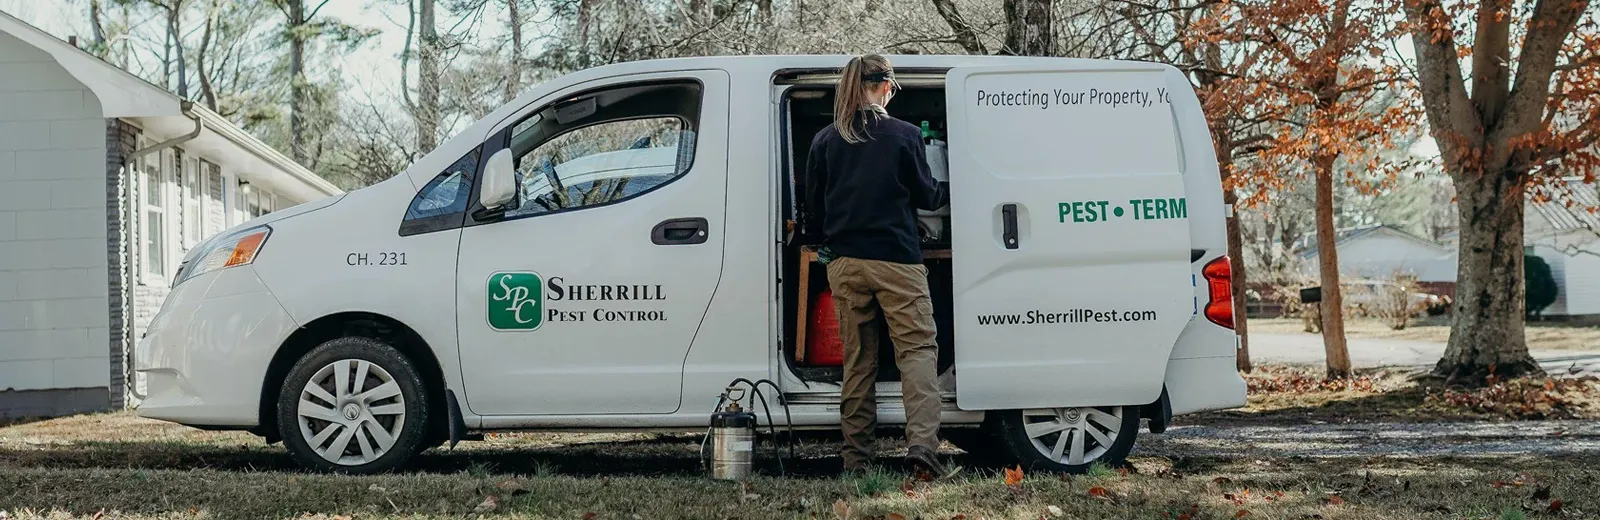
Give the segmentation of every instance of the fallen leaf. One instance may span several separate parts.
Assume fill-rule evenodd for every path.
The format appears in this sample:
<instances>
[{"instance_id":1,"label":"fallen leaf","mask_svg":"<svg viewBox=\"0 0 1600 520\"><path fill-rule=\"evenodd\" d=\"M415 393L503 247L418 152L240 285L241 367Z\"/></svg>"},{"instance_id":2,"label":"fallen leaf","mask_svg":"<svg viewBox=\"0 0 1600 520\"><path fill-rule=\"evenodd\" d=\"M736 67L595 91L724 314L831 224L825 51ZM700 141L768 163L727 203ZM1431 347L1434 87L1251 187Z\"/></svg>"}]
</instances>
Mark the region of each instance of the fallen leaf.
<instances>
[{"instance_id":1,"label":"fallen leaf","mask_svg":"<svg viewBox=\"0 0 1600 520\"><path fill-rule=\"evenodd\" d=\"M1004 483L1009 487L1017 487L1024 478L1020 465L1014 469L1010 468L1004 468Z\"/></svg>"},{"instance_id":2,"label":"fallen leaf","mask_svg":"<svg viewBox=\"0 0 1600 520\"><path fill-rule=\"evenodd\" d=\"M1105 488L1098 486L1094 486L1088 490L1088 495L1092 497L1101 498L1109 498L1109 494Z\"/></svg>"},{"instance_id":3,"label":"fallen leaf","mask_svg":"<svg viewBox=\"0 0 1600 520\"><path fill-rule=\"evenodd\" d=\"M1561 500L1558 499L1551 502L1547 508L1547 512L1552 513L1557 513L1561 511L1564 505Z\"/></svg>"},{"instance_id":4,"label":"fallen leaf","mask_svg":"<svg viewBox=\"0 0 1600 520\"><path fill-rule=\"evenodd\" d=\"M1049 505L1047 508L1047 512L1053 517L1060 517L1064 515L1064 511L1057 506L1053 505Z\"/></svg>"},{"instance_id":5,"label":"fallen leaf","mask_svg":"<svg viewBox=\"0 0 1600 520\"><path fill-rule=\"evenodd\" d=\"M833 510L837 519L846 520L852 517L850 505L842 499L838 499L833 505Z\"/></svg>"},{"instance_id":6,"label":"fallen leaf","mask_svg":"<svg viewBox=\"0 0 1600 520\"><path fill-rule=\"evenodd\" d=\"M1337 506L1345 504L1345 500L1341 497L1337 495L1331 495L1323 500L1329 505Z\"/></svg>"},{"instance_id":7,"label":"fallen leaf","mask_svg":"<svg viewBox=\"0 0 1600 520\"><path fill-rule=\"evenodd\" d=\"M594 520L598 515L593 512L586 512L582 517L583 520Z\"/></svg>"},{"instance_id":8,"label":"fallen leaf","mask_svg":"<svg viewBox=\"0 0 1600 520\"><path fill-rule=\"evenodd\" d=\"M505 493L514 496L530 493L525 483L519 479L508 479L497 484L496 488Z\"/></svg>"},{"instance_id":9,"label":"fallen leaf","mask_svg":"<svg viewBox=\"0 0 1600 520\"><path fill-rule=\"evenodd\" d=\"M1118 472L1120 476L1124 477L1128 476L1130 472L1128 468L1124 467L1125 468L1118 468L1117 472Z\"/></svg>"},{"instance_id":10,"label":"fallen leaf","mask_svg":"<svg viewBox=\"0 0 1600 520\"><path fill-rule=\"evenodd\" d=\"M1219 485L1224 485L1231 484L1232 480L1227 477L1215 477L1212 482Z\"/></svg>"},{"instance_id":11,"label":"fallen leaf","mask_svg":"<svg viewBox=\"0 0 1600 520\"><path fill-rule=\"evenodd\" d=\"M905 516L898 513L890 513L886 516L886 520L907 520Z\"/></svg>"},{"instance_id":12,"label":"fallen leaf","mask_svg":"<svg viewBox=\"0 0 1600 520\"><path fill-rule=\"evenodd\" d=\"M967 520L967 519L966 515L962 514L958 514L954 516L949 520Z\"/></svg>"},{"instance_id":13,"label":"fallen leaf","mask_svg":"<svg viewBox=\"0 0 1600 520\"><path fill-rule=\"evenodd\" d=\"M499 499L493 495L488 495L483 502L477 505L474 511L481 514L497 510L499 506Z\"/></svg>"},{"instance_id":14,"label":"fallen leaf","mask_svg":"<svg viewBox=\"0 0 1600 520\"><path fill-rule=\"evenodd\" d=\"M1535 491L1531 498L1534 500L1541 501L1549 500L1551 496L1550 487L1548 486L1544 486Z\"/></svg>"},{"instance_id":15,"label":"fallen leaf","mask_svg":"<svg viewBox=\"0 0 1600 520\"><path fill-rule=\"evenodd\" d=\"M1234 516L1236 518L1243 518L1251 515L1251 513L1247 510L1241 509L1236 512Z\"/></svg>"}]
</instances>

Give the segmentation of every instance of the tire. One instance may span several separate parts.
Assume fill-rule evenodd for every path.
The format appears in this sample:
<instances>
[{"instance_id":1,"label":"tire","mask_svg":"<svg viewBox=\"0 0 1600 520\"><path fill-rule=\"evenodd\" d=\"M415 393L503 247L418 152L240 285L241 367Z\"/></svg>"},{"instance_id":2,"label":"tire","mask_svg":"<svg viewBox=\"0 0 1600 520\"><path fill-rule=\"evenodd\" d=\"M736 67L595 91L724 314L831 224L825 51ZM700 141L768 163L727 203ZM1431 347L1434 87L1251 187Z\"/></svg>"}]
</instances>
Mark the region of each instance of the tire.
<instances>
[{"instance_id":1,"label":"tire","mask_svg":"<svg viewBox=\"0 0 1600 520\"><path fill-rule=\"evenodd\" d=\"M1030 410L1014 410L991 412L995 439L1013 462L1037 471L1085 473L1097 462L1114 468L1123 465L1135 442L1140 424L1140 406L1112 406ZM1074 447L1082 449L1080 460L1073 460ZM1079 438L1083 441L1082 447L1076 445ZM1036 435L1030 435L1030 424ZM1058 448L1060 456L1053 455ZM1093 429L1087 434L1085 428Z\"/></svg>"},{"instance_id":2,"label":"tire","mask_svg":"<svg viewBox=\"0 0 1600 520\"><path fill-rule=\"evenodd\" d=\"M361 337L343 337L328 341L310 351L297 362L283 381L277 404L278 424L285 447L299 464L315 471L354 474L382 473L400 467L427 447L432 410L420 371L397 349L379 340ZM341 380L346 388L338 388Z\"/></svg>"}]
</instances>

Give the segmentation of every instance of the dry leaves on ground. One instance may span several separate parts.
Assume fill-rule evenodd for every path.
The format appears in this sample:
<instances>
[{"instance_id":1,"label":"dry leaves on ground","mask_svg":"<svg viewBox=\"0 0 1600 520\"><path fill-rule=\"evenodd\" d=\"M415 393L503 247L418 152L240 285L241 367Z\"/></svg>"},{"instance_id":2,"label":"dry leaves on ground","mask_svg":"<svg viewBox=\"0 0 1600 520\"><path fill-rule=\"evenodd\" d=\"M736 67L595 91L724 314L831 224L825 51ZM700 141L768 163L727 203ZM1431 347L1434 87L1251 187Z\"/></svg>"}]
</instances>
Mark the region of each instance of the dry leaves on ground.
<instances>
[{"instance_id":1,"label":"dry leaves on ground","mask_svg":"<svg viewBox=\"0 0 1600 520\"><path fill-rule=\"evenodd\" d=\"M1516 420L1577 419L1592 415L1600 411L1600 378L1589 376L1577 378L1524 378L1505 380L1490 376L1483 387L1470 389L1448 388L1428 395L1425 400L1428 406L1465 409L1477 413L1488 414Z\"/></svg>"}]
</instances>

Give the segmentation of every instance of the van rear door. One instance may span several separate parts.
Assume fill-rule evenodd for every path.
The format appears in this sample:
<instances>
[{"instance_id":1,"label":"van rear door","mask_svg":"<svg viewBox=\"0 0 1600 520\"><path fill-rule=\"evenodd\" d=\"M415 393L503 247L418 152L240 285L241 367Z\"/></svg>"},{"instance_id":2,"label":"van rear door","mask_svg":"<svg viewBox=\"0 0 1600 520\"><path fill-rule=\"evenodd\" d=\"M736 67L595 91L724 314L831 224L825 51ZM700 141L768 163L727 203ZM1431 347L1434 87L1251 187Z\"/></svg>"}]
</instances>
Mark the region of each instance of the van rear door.
<instances>
[{"instance_id":1,"label":"van rear door","mask_svg":"<svg viewBox=\"0 0 1600 520\"><path fill-rule=\"evenodd\" d=\"M1040 58L1022 66L955 68L947 74L956 361L958 407L969 410L1129 405L1151 403L1159 396L1168 357L1181 331L1196 314L1182 153L1169 91L1176 71L1161 64Z\"/></svg>"}]
</instances>

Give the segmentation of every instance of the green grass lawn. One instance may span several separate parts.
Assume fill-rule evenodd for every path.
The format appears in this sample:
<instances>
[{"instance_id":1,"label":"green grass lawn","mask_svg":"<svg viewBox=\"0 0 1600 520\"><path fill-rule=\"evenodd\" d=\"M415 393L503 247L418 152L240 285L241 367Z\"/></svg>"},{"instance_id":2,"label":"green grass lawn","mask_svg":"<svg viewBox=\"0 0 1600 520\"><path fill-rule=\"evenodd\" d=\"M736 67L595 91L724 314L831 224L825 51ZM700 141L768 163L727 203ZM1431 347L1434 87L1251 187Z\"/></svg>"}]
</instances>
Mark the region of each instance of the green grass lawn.
<instances>
[{"instance_id":1,"label":"green grass lawn","mask_svg":"<svg viewBox=\"0 0 1600 520\"><path fill-rule=\"evenodd\" d=\"M106 518L532 518L814 518L1035 519L1040 518L1219 519L1232 518L1333 519L1595 518L1600 512L1600 455L1573 457L1257 459L1134 457L1131 472L1105 470L1090 476L1028 475L1012 487L997 468L970 467L951 481L915 482L897 468L858 478L838 478L833 444L813 442L801 446L798 460L789 460L790 477L777 477L771 467L744 485L702 477L696 436L540 434L502 436L424 455L409 473L364 477L318 475L299 472L281 450L244 435L208 433L111 413L0 427L0 509L13 518L90 518L104 510Z\"/></svg>"}]
</instances>

